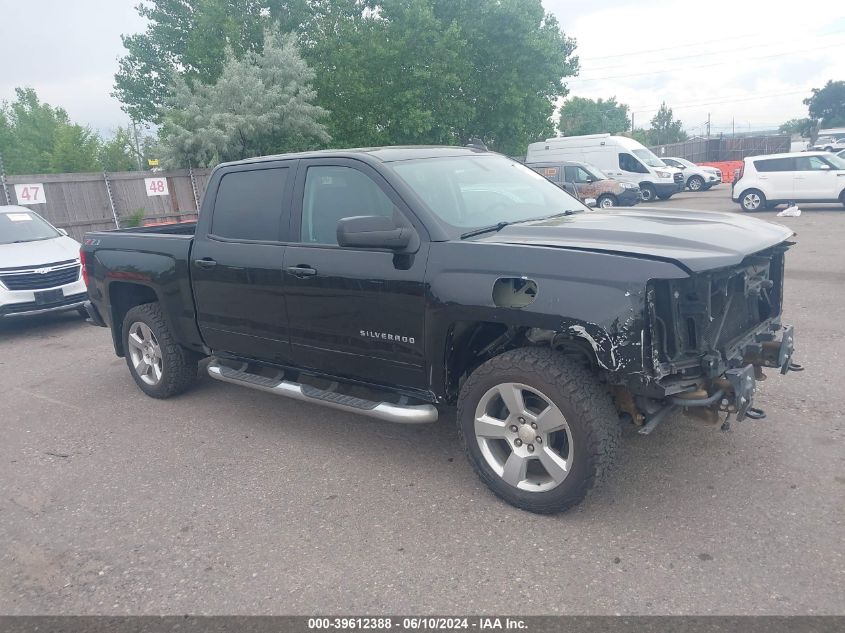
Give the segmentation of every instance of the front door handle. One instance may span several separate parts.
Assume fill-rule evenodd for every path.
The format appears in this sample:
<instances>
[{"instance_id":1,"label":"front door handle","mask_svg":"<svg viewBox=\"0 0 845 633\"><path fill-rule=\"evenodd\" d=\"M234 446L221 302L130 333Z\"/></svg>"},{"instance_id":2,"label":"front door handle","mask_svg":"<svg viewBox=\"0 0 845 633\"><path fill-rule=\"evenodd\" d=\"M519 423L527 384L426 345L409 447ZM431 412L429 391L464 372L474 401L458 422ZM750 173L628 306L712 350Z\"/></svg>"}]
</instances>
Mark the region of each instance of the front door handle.
<instances>
[{"instance_id":1,"label":"front door handle","mask_svg":"<svg viewBox=\"0 0 845 633\"><path fill-rule=\"evenodd\" d=\"M194 260L195 265L201 268L205 269L209 269L215 267L218 263L216 261L210 258L204 258L200 259Z\"/></svg>"},{"instance_id":2,"label":"front door handle","mask_svg":"<svg viewBox=\"0 0 845 633\"><path fill-rule=\"evenodd\" d=\"M307 265L298 265L296 266L291 266L286 268L286 271L290 274L296 277L301 278L316 276L317 274L317 270Z\"/></svg>"}]
</instances>

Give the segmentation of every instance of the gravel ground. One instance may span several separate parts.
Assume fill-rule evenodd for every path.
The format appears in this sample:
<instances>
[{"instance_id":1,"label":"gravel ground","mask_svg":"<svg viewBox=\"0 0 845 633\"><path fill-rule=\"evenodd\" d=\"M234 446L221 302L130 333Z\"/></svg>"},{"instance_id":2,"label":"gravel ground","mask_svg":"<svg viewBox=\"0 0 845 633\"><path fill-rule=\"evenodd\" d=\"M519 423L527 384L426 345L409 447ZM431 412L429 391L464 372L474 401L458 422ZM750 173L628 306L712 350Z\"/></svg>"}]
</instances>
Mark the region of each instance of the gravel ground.
<instances>
[{"instance_id":1,"label":"gravel ground","mask_svg":"<svg viewBox=\"0 0 845 633\"><path fill-rule=\"evenodd\" d=\"M647 438L628 431L613 479L586 503L570 513L551 517L529 515L497 501L478 480L462 455L452 415L427 428L403 428L204 379L188 394L166 402L147 398L135 387L122 360L113 356L108 331L88 326L73 313L0 325L0 614L309 614L313 613L728 614L845 614L845 578L843 560L845 353L842 316L845 300L845 212L839 205L806 206L802 217L779 219L798 231L798 245L789 253L785 321L796 324L798 359L808 370L783 377L771 370L757 401L769 418L733 424L731 432L713 431L681 417L671 418ZM714 191L680 195L661 206L736 211L726 184Z\"/></svg>"}]
</instances>

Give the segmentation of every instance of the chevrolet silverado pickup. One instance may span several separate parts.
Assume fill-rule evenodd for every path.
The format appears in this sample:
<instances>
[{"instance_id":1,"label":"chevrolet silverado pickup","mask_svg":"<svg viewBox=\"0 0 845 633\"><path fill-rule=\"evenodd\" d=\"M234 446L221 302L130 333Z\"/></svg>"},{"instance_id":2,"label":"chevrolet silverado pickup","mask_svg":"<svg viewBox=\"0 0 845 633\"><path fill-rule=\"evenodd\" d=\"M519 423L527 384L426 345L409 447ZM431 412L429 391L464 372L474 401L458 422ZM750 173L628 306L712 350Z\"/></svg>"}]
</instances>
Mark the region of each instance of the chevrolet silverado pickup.
<instances>
[{"instance_id":1,"label":"chevrolet silverado pickup","mask_svg":"<svg viewBox=\"0 0 845 633\"><path fill-rule=\"evenodd\" d=\"M478 147L390 147L270 156L219 165L211 174L197 223L86 234L81 252L91 322L110 327L115 353L124 357L137 387L156 399L183 393L197 377L199 361L213 379L395 423L432 423L446 408L455 407L459 438L476 473L501 499L532 512L557 512L579 503L609 469L625 422L646 435L675 411L688 413L715 427L764 414L753 401L764 367L793 370L793 327L781 323L785 256L794 233L785 227L737 214L648 208L591 210L531 169Z\"/></svg>"}]
</instances>

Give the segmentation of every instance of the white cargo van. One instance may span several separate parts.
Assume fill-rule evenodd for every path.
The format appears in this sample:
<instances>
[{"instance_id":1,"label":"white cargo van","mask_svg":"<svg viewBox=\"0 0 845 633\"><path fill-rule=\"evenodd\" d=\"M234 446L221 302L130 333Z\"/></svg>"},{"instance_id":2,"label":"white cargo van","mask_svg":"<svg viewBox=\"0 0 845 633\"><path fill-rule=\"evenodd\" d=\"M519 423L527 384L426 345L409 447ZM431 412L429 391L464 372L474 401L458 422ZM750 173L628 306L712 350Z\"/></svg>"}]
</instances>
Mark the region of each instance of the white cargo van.
<instances>
[{"instance_id":1,"label":"white cargo van","mask_svg":"<svg viewBox=\"0 0 845 633\"><path fill-rule=\"evenodd\" d=\"M625 137L606 134L590 135L552 138L529 145L526 158L526 165L559 160L587 162L596 166L609 176L618 180L634 183L640 187L642 199L648 203L657 198L665 200L683 189L685 181L684 176L680 170L667 165L659 158L636 140Z\"/></svg>"}]
</instances>

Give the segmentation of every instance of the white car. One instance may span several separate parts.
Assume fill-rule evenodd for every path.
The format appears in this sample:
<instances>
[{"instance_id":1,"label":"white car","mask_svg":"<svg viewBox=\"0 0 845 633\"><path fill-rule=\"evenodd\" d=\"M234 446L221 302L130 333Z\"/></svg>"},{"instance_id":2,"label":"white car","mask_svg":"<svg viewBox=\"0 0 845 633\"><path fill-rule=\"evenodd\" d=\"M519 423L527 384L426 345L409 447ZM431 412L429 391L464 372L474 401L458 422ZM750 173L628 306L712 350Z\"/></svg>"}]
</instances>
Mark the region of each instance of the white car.
<instances>
[{"instance_id":1,"label":"white car","mask_svg":"<svg viewBox=\"0 0 845 633\"><path fill-rule=\"evenodd\" d=\"M705 190L722 183L722 173L718 168L707 166L699 166L685 159L674 157L662 157L663 162L670 166L681 170L685 178L685 187L691 191L700 191Z\"/></svg>"},{"instance_id":2,"label":"white car","mask_svg":"<svg viewBox=\"0 0 845 633\"><path fill-rule=\"evenodd\" d=\"M811 146L811 150L817 150L829 152L838 152L845 149L845 137L826 136L828 137L818 137L815 143Z\"/></svg>"},{"instance_id":3,"label":"white car","mask_svg":"<svg viewBox=\"0 0 845 633\"><path fill-rule=\"evenodd\" d=\"M764 155L745 158L741 169L732 187L732 200L739 203L743 210L748 212L773 208L779 204L791 202L845 203L845 160L834 154L821 151Z\"/></svg>"},{"instance_id":4,"label":"white car","mask_svg":"<svg viewBox=\"0 0 845 633\"><path fill-rule=\"evenodd\" d=\"M80 244L68 236L63 230L57 229L35 212L21 206L0 206L0 319L33 315L56 311L77 310L81 315L88 316L83 306L87 300L87 288L81 276L79 253Z\"/></svg>"}]
</instances>

